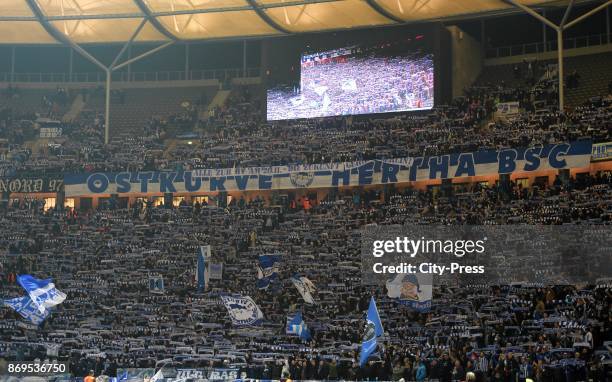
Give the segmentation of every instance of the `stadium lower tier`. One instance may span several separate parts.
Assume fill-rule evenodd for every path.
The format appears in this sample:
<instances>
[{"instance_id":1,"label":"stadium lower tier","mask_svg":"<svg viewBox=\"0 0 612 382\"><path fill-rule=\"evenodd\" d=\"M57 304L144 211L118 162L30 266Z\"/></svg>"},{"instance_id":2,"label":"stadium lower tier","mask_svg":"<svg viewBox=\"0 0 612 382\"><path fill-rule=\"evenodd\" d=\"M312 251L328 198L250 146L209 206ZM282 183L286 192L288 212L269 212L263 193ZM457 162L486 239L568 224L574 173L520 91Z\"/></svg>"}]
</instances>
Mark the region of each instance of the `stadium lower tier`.
<instances>
[{"instance_id":1,"label":"stadium lower tier","mask_svg":"<svg viewBox=\"0 0 612 382\"><path fill-rule=\"evenodd\" d=\"M592 175L572 172L549 183L522 184L517 178L509 182L473 183L447 188L355 188L336 190L315 202L297 196L271 203L260 197L235 199L222 209L211 200L182 205L176 208L136 202L128 208L110 204L96 210L46 209L35 203L3 207L0 223L0 283L4 300L25 295L17 277L28 273L39 279L52 278L56 288L68 297L53 307L40 325L34 325L9 306L0 307L1 362L45 360L68 362L70 373L81 377L88 374L118 376L144 369L171 373L176 369L231 371L249 378L384 380L463 380L469 371L483 380L504 381L527 378L543 381L605 380L609 358L611 284L549 286L536 284L434 286L429 307L420 311L389 296L387 289L362 286L359 228L397 224L610 224L611 173L600 171ZM385 334L377 338L378 349L361 365L367 308L373 296ZM202 246L210 246L208 279L200 278L197 258ZM262 266L261 254L277 255L274 265ZM302 320L291 325L299 311ZM230 304L223 296L235 296Z\"/></svg>"}]
</instances>

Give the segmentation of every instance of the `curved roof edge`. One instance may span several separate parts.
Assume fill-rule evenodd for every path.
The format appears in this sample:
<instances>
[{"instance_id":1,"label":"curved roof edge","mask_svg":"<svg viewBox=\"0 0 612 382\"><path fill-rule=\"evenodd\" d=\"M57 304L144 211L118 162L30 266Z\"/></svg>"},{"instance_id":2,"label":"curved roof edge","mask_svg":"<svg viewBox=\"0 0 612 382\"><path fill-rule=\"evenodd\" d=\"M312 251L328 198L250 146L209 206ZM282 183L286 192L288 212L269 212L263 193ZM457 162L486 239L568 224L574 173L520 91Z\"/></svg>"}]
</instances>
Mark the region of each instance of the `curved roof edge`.
<instances>
[{"instance_id":1,"label":"curved roof edge","mask_svg":"<svg viewBox=\"0 0 612 382\"><path fill-rule=\"evenodd\" d=\"M357 29L380 26L402 25L423 22L446 21L471 18L494 16L522 12L504 0L463 0L459 1L439 0L222 0L194 5L191 0L135 0L125 3L114 0L71 0L69 9L63 0L42 1L38 0L1 0L0 5L0 30L10 30L14 33L0 33L0 44L12 44L16 45L66 43L66 39L79 44L114 43L127 42L143 18L149 22L136 39L135 43L166 41L183 42L272 37L293 34ZM517 0L522 4L532 7L553 7L566 6L570 0ZM590 3L596 0L582 0L577 3ZM19 32L21 26L30 32ZM37 22L39 28L31 28Z\"/></svg>"}]
</instances>

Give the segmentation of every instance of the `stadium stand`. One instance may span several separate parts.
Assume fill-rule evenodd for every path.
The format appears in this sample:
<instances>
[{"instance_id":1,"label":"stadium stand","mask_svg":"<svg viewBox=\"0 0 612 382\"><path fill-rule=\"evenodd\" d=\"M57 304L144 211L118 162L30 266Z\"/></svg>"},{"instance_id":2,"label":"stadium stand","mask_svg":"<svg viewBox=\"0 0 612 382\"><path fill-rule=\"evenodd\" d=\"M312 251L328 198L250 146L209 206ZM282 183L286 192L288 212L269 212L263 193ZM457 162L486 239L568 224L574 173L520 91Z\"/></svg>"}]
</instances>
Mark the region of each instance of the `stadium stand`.
<instances>
[{"instance_id":1,"label":"stadium stand","mask_svg":"<svg viewBox=\"0 0 612 382\"><path fill-rule=\"evenodd\" d=\"M111 123L115 135L120 135L124 133L134 133L134 128L144 126L151 118L162 119L175 115L192 108L206 110L209 101L215 96L216 88L210 87L194 87L164 88L163 96L146 88L134 88L117 90L112 94L113 112L111 119ZM103 91L98 90L86 107L88 109L97 111L102 113L104 109Z\"/></svg>"},{"instance_id":2,"label":"stadium stand","mask_svg":"<svg viewBox=\"0 0 612 382\"><path fill-rule=\"evenodd\" d=\"M568 107L577 107L588 101L591 96L605 96L608 92L608 85L612 80L608 67L610 60L610 53L602 53L569 57L565 60L566 70L566 94ZM529 59L519 63L511 64L485 66L475 85L483 86L495 83L511 88L516 87L526 86L542 79L551 80L557 77L556 64L555 60L545 60ZM578 75L575 84L572 78Z\"/></svg>"},{"instance_id":3,"label":"stadium stand","mask_svg":"<svg viewBox=\"0 0 612 382\"><path fill-rule=\"evenodd\" d=\"M354 364L358 331L347 330L361 319L370 292L349 280L359 279L359 265L352 248L359 248L351 231L367 224L400 224L411 222L434 224L527 224L610 223L612 183L609 172L549 185L513 185L509 193L495 186L468 185L447 196L442 191L407 190L382 197L380 190L342 192L308 206L303 199L279 201L240 197L222 209L214 196L190 206L184 202L173 208L139 202L126 210L110 202L96 211L46 209L34 199L19 200L3 210L1 248L5 254L0 282L9 295L17 294L16 274L41 272L56 279L59 287L71 296L27 341L41 346L24 346L15 312L3 307L1 337L10 342L9 359L45 359L48 346L59 346L59 358L69 360L74 374L116 375L118 368L155 368L163 360L185 367L236 366L250 378L280 378L284 369L295 379L416 379L422 361L430 378L455 379L469 371L498 380L519 375L526 369L539 380L558 380L559 373L570 373L578 379L603 373L601 362L587 346L576 352L567 350L591 337L600 343L609 336L610 299L601 297L610 290L595 286L581 292L581 310L566 298L576 293L574 288L536 286L517 288L474 287L456 291L436 287L434 300L450 294L461 303L448 311L442 304L426 316L398 307L380 291L375 294L385 322L410 323L389 327L386 357L361 369ZM342 119L269 125L250 117L259 101L245 89L236 90L230 101L203 123L205 135L197 145L179 145L164 159L164 144L150 127L123 133L103 150L84 151L87 146L100 147L100 135L93 132L100 123L83 114L61 149L74 153L68 161L64 155L32 156L19 164L18 171L104 170L199 165L216 167L337 161L392 157L427 152L432 154L572 140L589 136L597 141L610 141L610 102L590 103L568 114L523 112L513 119L479 129L477 122L494 112L493 100L513 89L476 87L451 106L439 108L429 115L352 122ZM259 254L271 251L293 255L282 263L281 278L299 270L321 288L318 304L304 314L315 336L307 345L284 333L285 308L299 305L299 294L285 285L277 295L258 290L252 282L251 268ZM265 326L247 333L234 330L214 292L194 295L193 258L200 244L212 245L215 259L224 263L224 272L235 276L212 282L214 291L230 290L255 297L266 318ZM146 280L151 273L168 280L165 295L151 294ZM312 262L313 256L347 267L342 277ZM514 314L508 296L521 299L522 314ZM534 321L552 329L537 334L527 329ZM480 316L489 311L494 297L501 307L486 319ZM472 328L471 336L454 332L461 325ZM559 359L572 360L571 372ZM434 315L441 326L431 326Z\"/></svg>"},{"instance_id":4,"label":"stadium stand","mask_svg":"<svg viewBox=\"0 0 612 382\"><path fill-rule=\"evenodd\" d=\"M603 95L607 94L609 85L612 80L608 66L610 61L610 53L605 53L586 56L572 57L567 60L568 71L570 78L574 75L578 75L575 81L576 82L567 93L568 104L572 106L579 106L588 101L590 97Z\"/></svg>"},{"instance_id":5,"label":"stadium stand","mask_svg":"<svg viewBox=\"0 0 612 382\"><path fill-rule=\"evenodd\" d=\"M609 322L601 321L609 313L610 301L600 296L607 290L599 288L580 291L584 309L577 311L567 298L576 292L569 287L525 287L508 291L479 287L453 292L440 288L434 298L451 295L460 302L448 313L443 303L430 314L440 317L442 328L427 326L428 318L398 307L382 293L375 294L385 321L400 324L388 328L390 341L382 367L355 368L350 362L356 352L357 332L347 329L358 322L367 303L368 291L350 280L359 279L359 266L352 248L358 248L351 230L370 223L389 224L409 221L449 224L550 224L585 221L605 223L610 221L609 197L612 190L609 176L599 176L545 189L513 189L511 199L504 203L495 189L473 189L453 197L437 197L430 192L409 191L393 195L382 205L376 192L348 193L323 202L305 211L300 205L268 209L264 200L238 200L225 209L198 204L171 209L136 206L131 209L111 209L84 214L51 210L43 214L34 202L6 212L2 220L2 248L10 253L1 275L3 287L16 294L15 274L42 272L53 276L72 299L50 318L29 342L60 345L61 359L70 359L72 371L83 376L91 368L98 374L115 375L117 367L154 367L158 359L181 359L182 367L222 366L226 360L241 367L250 378L279 378L283 357L291 354L290 375L300 379L343 379L415 377L418 359L428 359L428 376L442 378L471 370L494 376L498 374L517 375L526 358L534 360L533 373L547 380L556 380L555 373L563 372L554 360L556 356L576 360L574 375L579 379L585 373L598 373L599 361L588 347L576 354L555 353L555 348L570 349L590 332L597 341L609 334ZM318 304L307 311L306 320L311 323L315 338L306 346L283 334L285 308L300 304L297 292L285 286L280 294L272 295L257 290L252 282L251 266L259 254L270 250L293 255L284 257L280 275L287 276L294 270L307 275L321 290ZM267 320L265 326L244 333L234 330L213 293L193 296L194 282L189 270L199 244L212 244L217 259L224 261L226 274L237 275L212 283L214 290L231 290L255 297ZM18 349L21 330L12 310L3 309L2 336ZM146 274L160 274L169 283L164 296L149 293ZM544 316L543 326L552 325L553 329L536 335L526 329L531 320ZM331 268L312 263L312 256L346 266L341 277ZM21 355L9 352L12 357L45 358L46 348L42 346ZM478 316L490 311L489 298L496 298L502 308L486 319ZM511 293L525 309L520 315L512 314L513 305L506 300ZM471 327L476 336L452 332L461 325ZM501 320L496 331L487 321ZM461 370L454 370L451 362L460 362ZM515 333L503 328L524 327ZM503 349L500 360L494 349ZM584 360L596 368L584 368ZM20 230L24 224L31 228L26 232ZM45 270L38 268L43 257ZM591 324L583 325L585 314ZM334 368L328 363L335 358Z\"/></svg>"},{"instance_id":6,"label":"stadium stand","mask_svg":"<svg viewBox=\"0 0 612 382\"><path fill-rule=\"evenodd\" d=\"M162 370L178 369L168 382L191 380L308 380L552 382L610 381L612 358L612 278L575 286L540 283L434 285L431 307L421 312L389 296L387 289L362 284L361 229L412 225L445 226L525 226L594 227L605 236L612 222L612 170L608 146L612 140L612 53L571 57L566 60L567 108L560 111L554 62L528 60L515 64L487 66L461 97L426 111L266 122L265 80L248 85L230 81L212 86L166 86L123 84L112 89L111 140L104 142L104 88L89 85L39 89L11 83L0 96L0 291L5 302L0 308L0 372L11 362L65 362L74 378L64 375L48 381L101 382L141 381L160 382ZM68 194L63 182L71 176L83 176L91 190L98 186L91 175L128 173L124 183L144 182L134 174L183 174L187 171L219 171L422 157L546 147L570 142L589 143L588 166L513 174L497 170L494 176L467 175L462 177L321 189L291 178L298 186L288 190L218 190L203 192L153 192ZM39 322L29 321L8 302L24 295L19 276L27 274L52 281L68 297ZM249 296L263 314L262 323L241 327L222 299L230 294ZM368 321L370 299L375 299L385 333L378 340L379 351L360 366L364 335L376 325ZM261 255L280 255L268 285L262 287ZM292 280L299 274L314 283L312 305ZM197 256L208 245L211 249L204 288ZM234 373L232 378L189 375L200 370ZM298 325L289 323L299 311L304 320ZM17 382L0 374L0 382Z\"/></svg>"},{"instance_id":7,"label":"stadium stand","mask_svg":"<svg viewBox=\"0 0 612 382\"><path fill-rule=\"evenodd\" d=\"M30 117L34 115L38 117L61 119L71 104L72 98L64 88L53 89L55 90L10 88L3 89L1 105L5 108L10 108L15 119L19 119L20 116L26 116Z\"/></svg>"}]
</instances>

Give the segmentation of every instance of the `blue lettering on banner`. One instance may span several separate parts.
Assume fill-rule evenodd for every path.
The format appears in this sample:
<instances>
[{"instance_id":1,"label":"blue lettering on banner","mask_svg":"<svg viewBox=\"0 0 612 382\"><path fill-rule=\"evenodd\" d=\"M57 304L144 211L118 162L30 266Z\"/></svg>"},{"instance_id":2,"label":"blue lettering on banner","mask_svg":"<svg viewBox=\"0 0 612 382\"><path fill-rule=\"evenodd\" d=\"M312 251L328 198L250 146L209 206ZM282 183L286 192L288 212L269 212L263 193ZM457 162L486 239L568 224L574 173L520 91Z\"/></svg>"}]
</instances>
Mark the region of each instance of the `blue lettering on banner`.
<instances>
[{"instance_id":1,"label":"blue lettering on banner","mask_svg":"<svg viewBox=\"0 0 612 382\"><path fill-rule=\"evenodd\" d=\"M345 170L343 171L333 171L332 176L332 186L345 186L350 184L350 170ZM338 184L340 180L342 180L342 184Z\"/></svg>"},{"instance_id":2,"label":"blue lettering on banner","mask_svg":"<svg viewBox=\"0 0 612 382\"><path fill-rule=\"evenodd\" d=\"M570 143L552 144L529 148L489 150L438 156L318 164L245 168L231 168L214 170L202 169L180 172L126 172L65 175L64 190L67 197L105 194L148 193L183 193L258 190L277 190L303 188L321 188L401 183L441 179L478 176L585 167L590 163L593 143L585 140Z\"/></svg>"},{"instance_id":3,"label":"blue lettering on banner","mask_svg":"<svg viewBox=\"0 0 612 382\"><path fill-rule=\"evenodd\" d=\"M176 176L175 172L168 173L164 172L159 173L160 192L167 193L172 193L176 192L176 188L174 186L173 182Z\"/></svg>"},{"instance_id":4,"label":"blue lettering on banner","mask_svg":"<svg viewBox=\"0 0 612 382\"><path fill-rule=\"evenodd\" d=\"M560 169L565 168L567 164L565 159L559 159L563 156L569 151L570 145L568 144L561 144L554 146L551 150L549 154L549 163L552 167L556 169Z\"/></svg>"},{"instance_id":5,"label":"blue lettering on banner","mask_svg":"<svg viewBox=\"0 0 612 382\"><path fill-rule=\"evenodd\" d=\"M87 181L87 185L89 189L92 193L102 193L106 191L109 185L109 181L105 174L98 173L90 176Z\"/></svg>"},{"instance_id":6,"label":"blue lettering on banner","mask_svg":"<svg viewBox=\"0 0 612 382\"><path fill-rule=\"evenodd\" d=\"M540 165L540 157L539 157L541 150L541 148L530 148L532 149L527 149L525 152L525 159L527 162L524 167L525 172L526 171L533 171L538 169Z\"/></svg>"},{"instance_id":7,"label":"blue lettering on banner","mask_svg":"<svg viewBox=\"0 0 612 382\"><path fill-rule=\"evenodd\" d=\"M457 168L455 173L455 177L468 176L475 176L475 167L473 153L463 153L459 155Z\"/></svg>"},{"instance_id":8,"label":"blue lettering on banner","mask_svg":"<svg viewBox=\"0 0 612 382\"><path fill-rule=\"evenodd\" d=\"M185 187L186 191L190 192L194 192L200 190L202 183L202 178L197 177L196 179L195 177L195 182L192 183L192 172L188 171L184 173L184 179Z\"/></svg>"},{"instance_id":9,"label":"blue lettering on banner","mask_svg":"<svg viewBox=\"0 0 612 382\"><path fill-rule=\"evenodd\" d=\"M117 193L125 193L130 192L131 187L129 182L130 178L130 173L121 173L116 176L117 189Z\"/></svg>"},{"instance_id":10,"label":"blue lettering on banner","mask_svg":"<svg viewBox=\"0 0 612 382\"><path fill-rule=\"evenodd\" d=\"M417 158L413 161L413 165L410 168L409 177L409 181L416 181L417 179L417 173L418 169L422 166L424 159L425 158Z\"/></svg>"},{"instance_id":11,"label":"blue lettering on banner","mask_svg":"<svg viewBox=\"0 0 612 382\"><path fill-rule=\"evenodd\" d=\"M266 175L259 175L259 189L263 190L267 190L272 189L272 176Z\"/></svg>"},{"instance_id":12,"label":"blue lettering on banner","mask_svg":"<svg viewBox=\"0 0 612 382\"><path fill-rule=\"evenodd\" d=\"M444 179L448 178L448 174L449 162L450 158L447 154L439 157L433 157L429 158L429 179L438 179L437 173L440 173L440 179Z\"/></svg>"},{"instance_id":13,"label":"blue lettering on banner","mask_svg":"<svg viewBox=\"0 0 612 382\"><path fill-rule=\"evenodd\" d=\"M213 191L226 191L224 184L224 183L226 179L225 177L211 177L210 180L210 190Z\"/></svg>"},{"instance_id":14,"label":"blue lettering on banner","mask_svg":"<svg viewBox=\"0 0 612 382\"><path fill-rule=\"evenodd\" d=\"M235 176L234 178L236 183L239 190L246 190L249 178L249 176L248 175L244 175L242 176Z\"/></svg>"},{"instance_id":15,"label":"blue lettering on banner","mask_svg":"<svg viewBox=\"0 0 612 382\"><path fill-rule=\"evenodd\" d=\"M139 179L141 184L140 191L140 192L144 193L148 192L148 181L152 179L154 174L151 172L142 172L144 173L139 173L138 178Z\"/></svg>"},{"instance_id":16,"label":"blue lettering on banner","mask_svg":"<svg viewBox=\"0 0 612 382\"><path fill-rule=\"evenodd\" d=\"M498 164L499 162L498 171L499 174L505 174L514 172L516 168L516 164L517 154L516 150L512 149L505 150L499 151L499 155Z\"/></svg>"},{"instance_id":17,"label":"blue lettering on banner","mask_svg":"<svg viewBox=\"0 0 612 382\"><path fill-rule=\"evenodd\" d=\"M359 168L359 175L358 184L361 185L368 185L372 184L372 177L374 172L373 168L374 166L374 162L369 162Z\"/></svg>"},{"instance_id":18,"label":"blue lettering on banner","mask_svg":"<svg viewBox=\"0 0 612 382\"><path fill-rule=\"evenodd\" d=\"M381 183L385 184L386 183L397 183L397 173L399 172L400 166L398 165L383 163L382 166L382 174Z\"/></svg>"}]
</instances>

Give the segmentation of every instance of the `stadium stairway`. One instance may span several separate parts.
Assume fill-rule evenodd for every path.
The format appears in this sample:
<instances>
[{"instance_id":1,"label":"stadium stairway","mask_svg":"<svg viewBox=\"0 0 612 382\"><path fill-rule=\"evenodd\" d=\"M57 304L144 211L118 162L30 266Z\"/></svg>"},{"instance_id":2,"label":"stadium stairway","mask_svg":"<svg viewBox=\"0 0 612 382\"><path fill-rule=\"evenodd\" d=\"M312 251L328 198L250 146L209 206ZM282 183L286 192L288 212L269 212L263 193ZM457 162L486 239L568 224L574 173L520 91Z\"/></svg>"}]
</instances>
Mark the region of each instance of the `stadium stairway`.
<instances>
[{"instance_id":1,"label":"stadium stairway","mask_svg":"<svg viewBox=\"0 0 612 382\"><path fill-rule=\"evenodd\" d=\"M86 104L84 98L82 94L78 94L73 101L70 108L62 118L62 122L72 122L76 120L79 116L81 112L84 108Z\"/></svg>"},{"instance_id":2,"label":"stadium stairway","mask_svg":"<svg viewBox=\"0 0 612 382\"><path fill-rule=\"evenodd\" d=\"M231 90L219 90L215 95L209 105L207 111L209 111L215 108L223 106L227 100L231 92Z\"/></svg>"}]
</instances>

